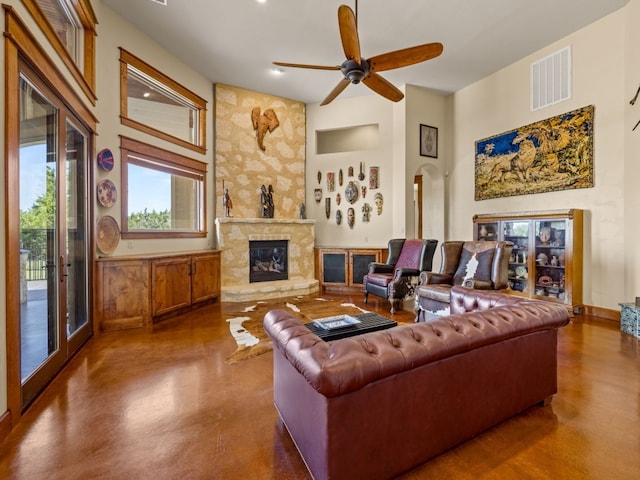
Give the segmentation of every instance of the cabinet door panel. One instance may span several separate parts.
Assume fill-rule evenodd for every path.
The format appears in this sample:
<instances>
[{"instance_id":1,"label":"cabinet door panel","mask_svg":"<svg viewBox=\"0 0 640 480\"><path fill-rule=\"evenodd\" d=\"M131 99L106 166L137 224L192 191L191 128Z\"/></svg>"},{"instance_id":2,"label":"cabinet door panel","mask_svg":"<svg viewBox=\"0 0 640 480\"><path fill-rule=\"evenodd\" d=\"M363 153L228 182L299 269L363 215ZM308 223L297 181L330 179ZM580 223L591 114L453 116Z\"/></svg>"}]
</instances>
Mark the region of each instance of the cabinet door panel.
<instances>
[{"instance_id":1,"label":"cabinet door panel","mask_svg":"<svg viewBox=\"0 0 640 480\"><path fill-rule=\"evenodd\" d=\"M351 253L351 276L350 274L351 285L363 285L363 278L368 272L369 263L379 261L376 252L368 251L359 252L353 251Z\"/></svg>"},{"instance_id":2,"label":"cabinet door panel","mask_svg":"<svg viewBox=\"0 0 640 480\"><path fill-rule=\"evenodd\" d=\"M324 252L322 254L322 282L324 283L341 284L346 285L347 279L347 253L346 252L338 252L334 253Z\"/></svg>"},{"instance_id":3,"label":"cabinet door panel","mask_svg":"<svg viewBox=\"0 0 640 480\"><path fill-rule=\"evenodd\" d=\"M220 297L220 278L219 274L220 268L220 255L216 254L196 256L192 258L192 302L194 303Z\"/></svg>"},{"instance_id":4,"label":"cabinet door panel","mask_svg":"<svg viewBox=\"0 0 640 480\"><path fill-rule=\"evenodd\" d=\"M181 308L189 306L191 302L191 284L189 275L190 271L190 257L173 257L175 258L153 260L152 265L152 315L157 316Z\"/></svg>"},{"instance_id":5,"label":"cabinet door panel","mask_svg":"<svg viewBox=\"0 0 640 480\"><path fill-rule=\"evenodd\" d=\"M148 321L149 313L148 303L149 299L148 270L148 262L134 260L122 262L104 262L99 264L98 277L99 287L96 292L96 298L98 325L101 330L106 331L126 328L141 327Z\"/></svg>"}]
</instances>

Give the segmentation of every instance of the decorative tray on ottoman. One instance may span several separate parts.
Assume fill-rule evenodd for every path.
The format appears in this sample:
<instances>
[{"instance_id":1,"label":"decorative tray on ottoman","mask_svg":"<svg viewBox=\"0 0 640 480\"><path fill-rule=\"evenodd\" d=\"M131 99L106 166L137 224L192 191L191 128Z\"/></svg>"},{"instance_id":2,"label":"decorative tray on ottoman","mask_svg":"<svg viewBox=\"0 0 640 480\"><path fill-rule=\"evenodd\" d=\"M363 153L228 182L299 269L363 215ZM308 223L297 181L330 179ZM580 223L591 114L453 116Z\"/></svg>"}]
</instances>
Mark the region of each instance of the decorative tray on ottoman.
<instances>
[{"instance_id":1,"label":"decorative tray on ottoman","mask_svg":"<svg viewBox=\"0 0 640 480\"><path fill-rule=\"evenodd\" d=\"M361 334L373 331L386 329L397 325L397 322L373 312L366 312L358 315L342 315L317 319L305 324L308 329L325 341L329 341Z\"/></svg>"},{"instance_id":2,"label":"decorative tray on ottoman","mask_svg":"<svg viewBox=\"0 0 640 480\"><path fill-rule=\"evenodd\" d=\"M361 323L358 319L352 316L348 315L337 315L339 316L328 317L314 320L313 323L316 326L325 330L331 330L343 328L352 326Z\"/></svg>"}]
</instances>

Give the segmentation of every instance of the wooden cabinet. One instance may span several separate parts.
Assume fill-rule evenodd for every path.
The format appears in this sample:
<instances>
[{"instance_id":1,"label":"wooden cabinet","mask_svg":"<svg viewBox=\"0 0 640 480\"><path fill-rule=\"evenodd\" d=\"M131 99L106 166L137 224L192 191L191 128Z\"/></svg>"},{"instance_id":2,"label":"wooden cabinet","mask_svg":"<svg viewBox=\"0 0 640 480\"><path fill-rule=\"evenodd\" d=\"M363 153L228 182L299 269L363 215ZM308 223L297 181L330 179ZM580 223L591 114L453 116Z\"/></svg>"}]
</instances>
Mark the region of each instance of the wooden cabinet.
<instances>
[{"instance_id":1,"label":"wooden cabinet","mask_svg":"<svg viewBox=\"0 0 640 480\"><path fill-rule=\"evenodd\" d=\"M479 240L500 240L511 241L514 245L513 252L509 261L509 293L565 304L571 311L578 313L582 308L583 220L583 211L577 209L507 214L486 214L474 216L474 239Z\"/></svg>"},{"instance_id":2,"label":"wooden cabinet","mask_svg":"<svg viewBox=\"0 0 640 480\"><path fill-rule=\"evenodd\" d=\"M384 261L387 253L387 249L374 248L316 248L317 277L323 290L355 290L362 291L363 277L368 271L368 265L372 262L380 262Z\"/></svg>"},{"instance_id":3,"label":"wooden cabinet","mask_svg":"<svg viewBox=\"0 0 640 480\"><path fill-rule=\"evenodd\" d=\"M158 259L154 259L151 263L152 267L151 281L152 289L152 316L156 317L191 305L191 280L190 275L191 257L186 256L182 257L174 257Z\"/></svg>"},{"instance_id":4,"label":"wooden cabinet","mask_svg":"<svg viewBox=\"0 0 640 480\"><path fill-rule=\"evenodd\" d=\"M215 253L197 255L192 257L191 264L191 299L192 303L197 303L219 298L221 289L220 269L221 263L220 252L213 252Z\"/></svg>"},{"instance_id":5,"label":"wooden cabinet","mask_svg":"<svg viewBox=\"0 0 640 480\"><path fill-rule=\"evenodd\" d=\"M167 254L147 255L139 257L108 257L96 259L96 291L94 311L96 330L108 331L146 326L166 315L183 310L204 302L217 300L220 296L220 251L207 251L205 252L189 252L178 254Z\"/></svg>"},{"instance_id":6,"label":"wooden cabinet","mask_svg":"<svg viewBox=\"0 0 640 480\"><path fill-rule=\"evenodd\" d=\"M94 307L94 331L108 331L142 327L149 323L150 316L149 299L149 262L143 259L130 259L100 258L96 264Z\"/></svg>"},{"instance_id":7,"label":"wooden cabinet","mask_svg":"<svg viewBox=\"0 0 640 480\"><path fill-rule=\"evenodd\" d=\"M212 253L164 258L152 260L152 316L156 317L177 310L220 296L220 258L219 253Z\"/></svg>"}]
</instances>

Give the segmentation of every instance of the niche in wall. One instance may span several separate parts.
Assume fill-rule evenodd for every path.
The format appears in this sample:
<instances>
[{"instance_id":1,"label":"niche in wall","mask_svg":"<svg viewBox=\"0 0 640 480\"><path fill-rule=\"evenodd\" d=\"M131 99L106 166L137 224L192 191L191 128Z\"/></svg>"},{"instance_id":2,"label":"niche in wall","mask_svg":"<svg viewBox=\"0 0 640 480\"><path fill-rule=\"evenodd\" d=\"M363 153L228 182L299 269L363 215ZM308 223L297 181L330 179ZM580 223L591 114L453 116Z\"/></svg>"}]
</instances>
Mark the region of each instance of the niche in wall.
<instances>
[{"instance_id":1,"label":"niche in wall","mask_svg":"<svg viewBox=\"0 0 640 480\"><path fill-rule=\"evenodd\" d=\"M377 148L379 143L379 124L371 124L369 125L361 125L338 129L316 131L316 154L322 154L367 150Z\"/></svg>"}]
</instances>

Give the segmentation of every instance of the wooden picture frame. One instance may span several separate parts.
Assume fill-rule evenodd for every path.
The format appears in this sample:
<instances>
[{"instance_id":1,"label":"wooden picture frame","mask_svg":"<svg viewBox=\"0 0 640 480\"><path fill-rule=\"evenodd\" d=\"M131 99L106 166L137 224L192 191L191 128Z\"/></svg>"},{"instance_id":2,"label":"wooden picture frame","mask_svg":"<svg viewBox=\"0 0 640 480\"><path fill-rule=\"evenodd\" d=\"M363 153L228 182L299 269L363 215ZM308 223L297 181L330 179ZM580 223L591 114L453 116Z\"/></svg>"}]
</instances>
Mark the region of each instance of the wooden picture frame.
<instances>
[{"instance_id":1,"label":"wooden picture frame","mask_svg":"<svg viewBox=\"0 0 640 480\"><path fill-rule=\"evenodd\" d=\"M438 154L438 130L436 127L420 124L420 155L426 157L437 158Z\"/></svg>"}]
</instances>

